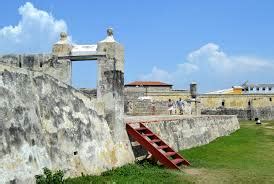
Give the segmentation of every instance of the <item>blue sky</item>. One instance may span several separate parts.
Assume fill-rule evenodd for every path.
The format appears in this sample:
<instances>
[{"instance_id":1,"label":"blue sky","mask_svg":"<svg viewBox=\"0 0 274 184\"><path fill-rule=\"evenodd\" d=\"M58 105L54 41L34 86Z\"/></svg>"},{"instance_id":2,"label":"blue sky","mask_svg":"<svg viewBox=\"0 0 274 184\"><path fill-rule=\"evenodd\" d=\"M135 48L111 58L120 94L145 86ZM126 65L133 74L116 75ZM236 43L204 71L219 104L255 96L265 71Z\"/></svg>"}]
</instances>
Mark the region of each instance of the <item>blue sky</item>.
<instances>
[{"instance_id":1,"label":"blue sky","mask_svg":"<svg viewBox=\"0 0 274 184\"><path fill-rule=\"evenodd\" d=\"M188 88L188 84L192 81L198 82L200 91L209 91L226 88L243 83L247 80L252 83L273 83L274 71L274 23L274 1L270 0L259 1L253 0L239 0L222 1L216 0L204 1L200 0L184 1L145 0L117 1L99 1L82 0L76 1L36 0L27 2L22 0L18 1L2 0L0 10L0 53L15 52L49 52L52 44L57 41L60 30L66 30L71 37L73 42L79 44L91 44L104 39L106 28L110 26L114 28L116 39L125 46L125 78L126 82L137 80L159 80L174 84L176 89ZM87 63L81 62L73 65L73 82L76 87L95 87L96 63Z\"/></svg>"}]
</instances>

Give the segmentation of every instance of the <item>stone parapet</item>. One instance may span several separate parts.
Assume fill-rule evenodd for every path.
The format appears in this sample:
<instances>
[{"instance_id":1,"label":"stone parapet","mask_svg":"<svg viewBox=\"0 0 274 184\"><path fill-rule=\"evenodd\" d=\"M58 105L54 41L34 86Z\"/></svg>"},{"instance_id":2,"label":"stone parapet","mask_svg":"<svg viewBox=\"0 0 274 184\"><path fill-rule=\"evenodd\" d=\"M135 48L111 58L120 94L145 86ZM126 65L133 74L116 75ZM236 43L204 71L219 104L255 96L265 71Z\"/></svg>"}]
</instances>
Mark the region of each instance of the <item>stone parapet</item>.
<instances>
[{"instance_id":1,"label":"stone parapet","mask_svg":"<svg viewBox=\"0 0 274 184\"><path fill-rule=\"evenodd\" d=\"M234 132L240 128L238 120L236 116L223 115L213 116L206 115L202 116L170 116L163 115L159 116L127 116L124 121L133 123L136 122L143 122L148 127L175 150L181 150L190 148L202 145L207 144L215 139L219 137L226 136ZM137 151L141 152L140 150Z\"/></svg>"}]
</instances>

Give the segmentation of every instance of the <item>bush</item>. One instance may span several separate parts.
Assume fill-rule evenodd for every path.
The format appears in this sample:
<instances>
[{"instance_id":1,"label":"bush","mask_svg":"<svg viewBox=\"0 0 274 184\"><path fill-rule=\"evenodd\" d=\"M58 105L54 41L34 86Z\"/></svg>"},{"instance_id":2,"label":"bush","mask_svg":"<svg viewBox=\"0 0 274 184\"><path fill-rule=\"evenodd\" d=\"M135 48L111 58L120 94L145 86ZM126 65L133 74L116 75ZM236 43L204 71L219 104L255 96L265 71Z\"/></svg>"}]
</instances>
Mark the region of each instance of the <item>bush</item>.
<instances>
[{"instance_id":1,"label":"bush","mask_svg":"<svg viewBox=\"0 0 274 184\"><path fill-rule=\"evenodd\" d=\"M35 176L36 180L36 184L63 184L64 182L63 178L64 174L64 172L60 170L59 170L54 173L49 169L47 168L43 168L43 174L41 175L37 175Z\"/></svg>"}]
</instances>

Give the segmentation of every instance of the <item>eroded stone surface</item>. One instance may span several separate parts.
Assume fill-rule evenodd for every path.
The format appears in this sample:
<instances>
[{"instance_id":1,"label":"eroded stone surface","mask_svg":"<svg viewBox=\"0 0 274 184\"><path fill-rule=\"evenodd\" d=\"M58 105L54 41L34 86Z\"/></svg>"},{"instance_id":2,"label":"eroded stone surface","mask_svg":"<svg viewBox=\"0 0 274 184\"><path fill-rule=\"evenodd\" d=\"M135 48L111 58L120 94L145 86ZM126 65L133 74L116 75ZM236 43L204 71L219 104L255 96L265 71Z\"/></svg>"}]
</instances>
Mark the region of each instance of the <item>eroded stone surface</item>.
<instances>
[{"instance_id":1,"label":"eroded stone surface","mask_svg":"<svg viewBox=\"0 0 274 184\"><path fill-rule=\"evenodd\" d=\"M104 117L104 112L99 102L84 95L80 92L54 78L42 73L23 69L14 68L6 66L1 66L0 69L0 168L0 184L14 180L18 183L29 183L34 182L34 174L41 174L43 166L52 169L61 169L65 171L66 175L73 176L80 175L81 173L90 174L97 174L103 171L132 161L133 157L127 145L118 142L114 143L111 136L109 127Z\"/></svg>"},{"instance_id":2,"label":"eroded stone surface","mask_svg":"<svg viewBox=\"0 0 274 184\"><path fill-rule=\"evenodd\" d=\"M144 116L138 117L127 117L125 121L132 122L147 122L144 124L148 127L156 134L174 149L178 151L179 150L190 148L206 144L219 137L228 135L233 132L240 128L238 120L236 116L223 115L215 116L211 116L206 115L202 116L154 116L148 117ZM156 121L154 122L149 122L150 121Z\"/></svg>"}]
</instances>

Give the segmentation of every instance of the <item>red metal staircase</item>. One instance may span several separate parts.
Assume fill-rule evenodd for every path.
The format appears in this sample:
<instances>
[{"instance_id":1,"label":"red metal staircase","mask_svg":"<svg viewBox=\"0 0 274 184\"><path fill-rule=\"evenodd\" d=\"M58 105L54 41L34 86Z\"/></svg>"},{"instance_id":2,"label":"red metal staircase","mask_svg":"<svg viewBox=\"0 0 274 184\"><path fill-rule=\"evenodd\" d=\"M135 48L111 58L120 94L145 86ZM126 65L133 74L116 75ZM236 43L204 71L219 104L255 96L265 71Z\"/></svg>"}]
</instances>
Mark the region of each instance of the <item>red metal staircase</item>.
<instances>
[{"instance_id":1,"label":"red metal staircase","mask_svg":"<svg viewBox=\"0 0 274 184\"><path fill-rule=\"evenodd\" d=\"M142 123L138 123L141 125L137 128L133 128L135 127L128 123L126 126L127 131L130 136L131 136L138 142L160 162L168 168L175 169L180 169L179 166L184 165L188 166L191 164L190 163L177 153L169 146Z\"/></svg>"}]
</instances>

